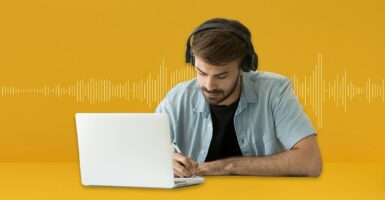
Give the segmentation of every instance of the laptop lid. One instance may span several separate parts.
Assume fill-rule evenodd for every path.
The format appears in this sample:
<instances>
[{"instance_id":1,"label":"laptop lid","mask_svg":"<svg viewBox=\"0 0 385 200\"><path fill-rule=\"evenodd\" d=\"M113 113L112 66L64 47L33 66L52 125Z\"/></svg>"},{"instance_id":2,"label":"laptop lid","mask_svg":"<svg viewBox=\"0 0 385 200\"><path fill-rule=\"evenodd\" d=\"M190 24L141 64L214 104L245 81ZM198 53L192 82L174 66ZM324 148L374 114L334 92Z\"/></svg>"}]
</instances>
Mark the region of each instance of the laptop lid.
<instances>
[{"instance_id":1,"label":"laptop lid","mask_svg":"<svg viewBox=\"0 0 385 200\"><path fill-rule=\"evenodd\" d=\"M83 185L124 186L170 188L174 186L174 179L171 156L172 152L170 137L169 119L166 113L77 113L75 117L78 138L81 179Z\"/></svg>"}]
</instances>

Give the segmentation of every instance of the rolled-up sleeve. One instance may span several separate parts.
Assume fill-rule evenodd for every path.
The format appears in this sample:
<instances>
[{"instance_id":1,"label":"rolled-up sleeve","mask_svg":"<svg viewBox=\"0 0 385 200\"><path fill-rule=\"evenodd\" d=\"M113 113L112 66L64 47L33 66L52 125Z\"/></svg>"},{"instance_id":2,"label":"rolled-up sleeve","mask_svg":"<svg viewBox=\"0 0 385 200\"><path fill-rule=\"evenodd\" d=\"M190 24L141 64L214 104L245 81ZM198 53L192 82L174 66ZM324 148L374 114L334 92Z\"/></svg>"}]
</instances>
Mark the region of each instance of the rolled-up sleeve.
<instances>
[{"instance_id":1,"label":"rolled-up sleeve","mask_svg":"<svg viewBox=\"0 0 385 200\"><path fill-rule=\"evenodd\" d=\"M303 109L299 101L292 88L292 84L290 79L284 79L281 84L279 88L274 91L272 97L272 108L277 137L286 150L291 149L297 142L306 137L310 135L316 134L316 131L312 124L310 119Z\"/></svg>"}]
</instances>

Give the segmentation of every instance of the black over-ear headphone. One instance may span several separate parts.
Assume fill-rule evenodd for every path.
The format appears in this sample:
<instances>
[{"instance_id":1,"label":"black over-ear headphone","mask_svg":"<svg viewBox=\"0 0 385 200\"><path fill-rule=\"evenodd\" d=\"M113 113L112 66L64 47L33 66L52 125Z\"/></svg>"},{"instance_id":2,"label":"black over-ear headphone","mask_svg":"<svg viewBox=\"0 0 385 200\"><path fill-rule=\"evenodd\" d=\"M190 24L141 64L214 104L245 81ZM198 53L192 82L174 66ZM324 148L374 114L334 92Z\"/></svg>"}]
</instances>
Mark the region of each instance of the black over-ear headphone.
<instances>
[{"instance_id":1,"label":"black over-ear headphone","mask_svg":"<svg viewBox=\"0 0 385 200\"><path fill-rule=\"evenodd\" d=\"M248 49L248 53L244 59L242 61L241 65L243 72L247 72L251 70L256 72L258 65L258 57L254 50L250 37L246 34L239 30L229 25L220 23L207 23L209 24L204 24L195 29L189 36L187 41L186 52L185 59L186 57L186 63L191 63L194 67L195 65L195 60L193 54L192 56L190 41L191 37L195 34L202 31L210 29L223 29L229 31L238 37L245 42Z\"/></svg>"}]
</instances>

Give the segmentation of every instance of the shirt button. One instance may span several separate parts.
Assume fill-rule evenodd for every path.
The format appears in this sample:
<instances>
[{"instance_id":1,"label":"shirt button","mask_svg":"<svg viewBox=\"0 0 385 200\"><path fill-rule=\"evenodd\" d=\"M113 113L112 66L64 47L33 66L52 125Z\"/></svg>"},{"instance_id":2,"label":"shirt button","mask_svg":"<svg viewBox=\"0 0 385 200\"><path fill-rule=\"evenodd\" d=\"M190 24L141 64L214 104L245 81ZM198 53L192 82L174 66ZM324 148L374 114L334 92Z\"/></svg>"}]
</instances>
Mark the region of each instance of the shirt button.
<instances>
[{"instance_id":1,"label":"shirt button","mask_svg":"<svg viewBox=\"0 0 385 200\"><path fill-rule=\"evenodd\" d=\"M204 154L204 150L203 151L202 149L201 154Z\"/></svg>"},{"instance_id":2,"label":"shirt button","mask_svg":"<svg viewBox=\"0 0 385 200\"><path fill-rule=\"evenodd\" d=\"M208 124L208 127L211 128L213 126L210 124Z\"/></svg>"}]
</instances>

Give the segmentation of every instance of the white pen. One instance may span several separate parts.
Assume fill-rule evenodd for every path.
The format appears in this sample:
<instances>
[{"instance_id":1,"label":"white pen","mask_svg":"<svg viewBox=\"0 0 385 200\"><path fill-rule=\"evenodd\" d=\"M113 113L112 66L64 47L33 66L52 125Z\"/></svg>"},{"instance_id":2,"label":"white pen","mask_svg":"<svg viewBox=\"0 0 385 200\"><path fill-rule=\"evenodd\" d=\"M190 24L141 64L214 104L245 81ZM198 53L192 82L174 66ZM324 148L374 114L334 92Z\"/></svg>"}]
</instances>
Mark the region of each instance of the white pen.
<instances>
[{"instance_id":1,"label":"white pen","mask_svg":"<svg viewBox=\"0 0 385 200\"><path fill-rule=\"evenodd\" d=\"M172 142L173 147L175 148L178 153L182 153L178 146L177 146L175 142Z\"/></svg>"},{"instance_id":2,"label":"white pen","mask_svg":"<svg viewBox=\"0 0 385 200\"><path fill-rule=\"evenodd\" d=\"M181 150L179 148L176 144L175 142L172 142L173 147L174 147L177 152L178 153L182 154ZM195 174L193 170L192 173L192 177L195 177Z\"/></svg>"}]
</instances>

